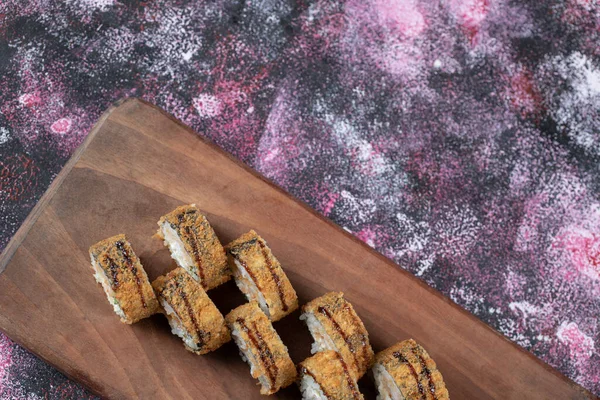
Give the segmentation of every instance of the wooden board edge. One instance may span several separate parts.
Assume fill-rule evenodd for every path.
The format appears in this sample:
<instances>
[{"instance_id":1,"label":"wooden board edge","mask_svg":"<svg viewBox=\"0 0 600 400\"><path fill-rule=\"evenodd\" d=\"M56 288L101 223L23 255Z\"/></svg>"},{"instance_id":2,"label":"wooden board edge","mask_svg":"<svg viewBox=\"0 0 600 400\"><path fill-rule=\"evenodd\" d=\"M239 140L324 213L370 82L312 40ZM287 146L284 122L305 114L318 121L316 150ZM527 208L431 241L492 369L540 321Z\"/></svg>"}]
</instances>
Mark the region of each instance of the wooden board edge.
<instances>
[{"instance_id":1,"label":"wooden board edge","mask_svg":"<svg viewBox=\"0 0 600 400\"><path fill-rule=\"evenodd\" d=\"M518 345L503 335L476 316L418 278L329 219L319 213L302 200L294 196L202 135L191 128L163 109L140 98L131 97L121 99L112 104L99 118L84 141L74 153L54 180L0 255L0 275L4 272L14 254L38 218L66 177L71 171L85 150L93 140L106 120L118 110L138 104L155 110L192 134L214 150L224 155L230 160L280 193L292 199L307 211L318 219L328 224L351 240L369 251L388 265L419 284L425 289L445 302L476 321L502 340L507 342L528 357L534 359L542 368L558 377L587 399L600 399L589 391L568 378L553 367L546 363L529 351ZM72 374L49 361L45 360L64 374L80 382L95 394L103 395L100 389L96 387L79 374ZM28 348L19 339L13 340L23 347ZM10 337L10 333L4 332Z\"/></svg>"},{"instance_id":2,"label":"wooden board edge","mask_svg":"<svg viewBox=\"0 0 600 400\"><path fill-rule=\"evenodd\" d=\"M600 399L583 387L570 379L553 367L534 355L534 354L512 341L490 326L479 318L450 299L434 288L429 285L406 270L384 255L379 252L326 217L319 213L302 200L296 197L237 158L201 134L195 131L191 128L163 109L151 103L139 98L135 98L135 102L131 101L132 104L136 102L142 105L147 106L157 111L186 130L192 133L211 148L224 155L230 160L277 191L292 199L302 207L314 216L332 226L338 231L375 255L386 263L411 279L415 281L429 292L438 297L451 306L456 308L478 322L483 325L490 331L501 339L509 343L518 350L534 360L546 370L557 376L570 385L576 390L580 391L582 395L590 399Z\"/></svg>"},{"instance_id":3,"label":"wooden board edge","mask_svg":"<svg viewBox=\"0 0 600 400\"><path fill-rule=\"evenodd\" d=\"M136 100L132 98L124 98L114 103L105 111L94 125L85 139L82 144L78 147L62 169L51 183L46 191L42 196L11 239L0 255L0 275L4 272L8 264L16 251L53 196L79 159L85 150L93 140L103 124L109 117L112 113L124 104Z\"/></svg>"}]
</instances>

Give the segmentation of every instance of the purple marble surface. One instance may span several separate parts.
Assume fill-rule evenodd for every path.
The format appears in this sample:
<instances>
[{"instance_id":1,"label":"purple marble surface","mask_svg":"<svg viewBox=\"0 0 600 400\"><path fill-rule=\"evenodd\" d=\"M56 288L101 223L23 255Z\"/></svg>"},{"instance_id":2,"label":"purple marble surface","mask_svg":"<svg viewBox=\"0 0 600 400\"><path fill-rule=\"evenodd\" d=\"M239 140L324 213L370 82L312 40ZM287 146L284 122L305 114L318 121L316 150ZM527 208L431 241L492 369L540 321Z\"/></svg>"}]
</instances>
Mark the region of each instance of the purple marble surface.
<instances>
[{"instance_id":1,"label":"purple marble surface","mask_svg":"<svg viewBox=\"0 0 600 400\"><path fill-rule=\"evenodd\" d=\"M596 0L521 1L495 0L349 0L345 2L276 0L217 1L41 0L1 0L0 5L0 249L4 247L98 117L114 100L133 95L157 104L441 292L522 347L596 394L600 392L600 7ZM0 399L87 398L93 395L0 334Z\"/></svg>"}]
</instances>

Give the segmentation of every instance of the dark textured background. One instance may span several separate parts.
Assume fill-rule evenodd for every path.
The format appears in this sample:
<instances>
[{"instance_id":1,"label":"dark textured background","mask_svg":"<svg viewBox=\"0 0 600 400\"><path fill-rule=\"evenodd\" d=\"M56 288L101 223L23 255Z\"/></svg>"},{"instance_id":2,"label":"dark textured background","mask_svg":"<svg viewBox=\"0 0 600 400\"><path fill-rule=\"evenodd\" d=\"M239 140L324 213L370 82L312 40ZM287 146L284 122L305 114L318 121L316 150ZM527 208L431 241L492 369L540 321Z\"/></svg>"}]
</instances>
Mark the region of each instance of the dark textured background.
<instances>
[{"instance_id":1,"label":"dark textured background","mask_svg":"<svg viewBox=\"0 0 600 400\"><path fill-rule=\"evenodd\" d=\"M162 107L428 283L508 337L586 388L600 395L600 115L600 10L596 0L537 1L479 0L350 0L346 2L261 0L255 1L1 0L0 11L0 248L3 248L98 117L115 99L137 95ZM89 394L0 334L0 397L5 398L86 398Z\"/></svg>"}]
</instances>

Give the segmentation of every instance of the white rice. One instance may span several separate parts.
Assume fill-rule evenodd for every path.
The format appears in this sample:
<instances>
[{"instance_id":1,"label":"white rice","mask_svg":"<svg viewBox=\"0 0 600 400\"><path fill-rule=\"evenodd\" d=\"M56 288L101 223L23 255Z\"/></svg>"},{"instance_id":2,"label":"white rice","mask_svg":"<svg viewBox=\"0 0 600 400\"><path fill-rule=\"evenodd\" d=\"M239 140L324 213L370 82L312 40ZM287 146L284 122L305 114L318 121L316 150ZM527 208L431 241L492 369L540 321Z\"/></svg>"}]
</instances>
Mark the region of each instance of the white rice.
<instances>
[{"instance_id":1,"label":"white rice","mask_svg":"<svg viewBox=\"0 0 600 400\"><path fill-rule=\"evenodd\" d=\"M251 371L252 377L255 374L257 361L255 359L253 354L250 350L247 344L243 339L235 323L232 328L231 335L239 349L241 358L249 364ZM271 390L271 385L268 377L263 374L258 376L258 378L263 388L267 390Z\"/></svg>"},{"instance_id":2,"label":"white rice","mask_svg":"<svg viewBox=\"0 0 600 400\"><path fill-rule=\"evenodd\" d=\"M169 222L165 221L160 227L164 239L164 243L169 249L172 257L180 267L187 271L195 280L201 283L197 272L197 268L190 254L186 250L185 246L176 229L173 228Z\"/></svg>"},{"instance_id":3,"label":"white rice","mask_svg":"<svg viewBox=\"0 0 600 400\"><path fill-rule=\"evenodd\" d=\"M234 258L234 263L236 268L234 272L234 277L236 284L242 293L244 293L246 297L249 301L256 301L261 309L270 320L270 313L269 308L263 293L259 290L254 281L240 262Z\"/></svg>"},{"instance_id":4,"label":"white rice","mask_svg":"<svg viewBox=\"0 0 600 400\"><path fill-rule=\"evenodd\" d=\"M299 319L305 321L312 336L314 341L311 347L311 353L314 354L321 351L328 350L333 350L339 353L339 350L332 339L328 334L323 326L317 318L316 318L312 312L302 313Z\"/></svg>"},{"instance_id":5,"label":"white rice","mask_svg":"<svg viewBox=\"0 0 600 400\"><path fill-rule=\"evenodd\" d=\"M393 378L382 364L377 363L372 367L373 377L379 393L377 400L405 400L405 398L402 394L400 390L397 386Z\"/></svg>"},{"instance_id":6,"label":"white rice","mask_svg":"<svg viewBox=\"0 0 600 400\"><path fill-rule=\"evenodd\" d=\"M95 280L102 285L103 288L109 302L113 307L114 311L118 316L124 320L127 320L125 314L116 298L116 294L112 288L107 276L95 258L91 254L91 263L95 272L94 275Z\"/></svg>"},{"instance_id":7,"label":"white rice","mask_svg":"<svg viewBox=\"0 0 600 400\"><path fill-rule=\"evenodd\" d=\"M302 400L328 400L322 390L320 386L313 378L313 377L307 374L304 374L300 382L300 390L302 394Z\"/></svg>"},{"instance_id":8,"label":"white rice","mask_svg":"<svg viewBox=\"0 0 600 400\"><path fill-rule=\"evenodd\" d=\"M182 322L174 310L166 300L161 297L160 302L165 311L168 320L173 334L179 336L184 342L187 347L195 351L199 351L200 350L193 338L185 328Z\"/></svg>"}]
</instances>

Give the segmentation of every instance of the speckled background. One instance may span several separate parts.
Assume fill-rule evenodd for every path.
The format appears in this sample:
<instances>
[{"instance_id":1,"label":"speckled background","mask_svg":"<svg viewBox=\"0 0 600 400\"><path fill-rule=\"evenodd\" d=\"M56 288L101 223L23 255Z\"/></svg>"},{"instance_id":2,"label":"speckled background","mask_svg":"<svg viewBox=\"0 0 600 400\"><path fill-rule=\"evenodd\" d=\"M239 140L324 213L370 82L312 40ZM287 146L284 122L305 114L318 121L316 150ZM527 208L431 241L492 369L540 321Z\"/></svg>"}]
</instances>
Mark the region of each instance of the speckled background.
<instances>
[{"instance_id":1,"label":"speckled background","mask_svg":"<svg viewBox=\"0 0 600 400\"><path fill-rule=\"evenodd\" d=\"M600 392L600 8L596 0L511 1L507 0L350 0L346 2L257 0L250 1L4 0L0 2L0 248L3 248L98 117L115 99L136 95L162 107L440 291L509 338L596 394ZM0 335L0 396L4 399L85 398L91 395L6 338Z\"/></svg>"}]
</instances>

